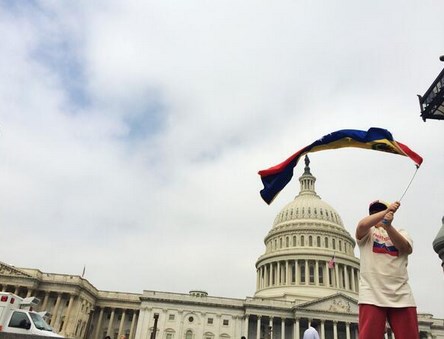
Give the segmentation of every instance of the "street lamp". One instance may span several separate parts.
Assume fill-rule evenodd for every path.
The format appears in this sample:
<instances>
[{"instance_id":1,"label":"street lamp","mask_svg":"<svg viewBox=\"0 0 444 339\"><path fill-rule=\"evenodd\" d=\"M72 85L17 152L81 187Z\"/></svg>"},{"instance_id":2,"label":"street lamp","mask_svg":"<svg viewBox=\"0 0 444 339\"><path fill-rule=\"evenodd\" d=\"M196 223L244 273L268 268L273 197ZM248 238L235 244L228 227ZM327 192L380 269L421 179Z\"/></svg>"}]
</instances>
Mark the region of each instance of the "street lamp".
<instances>
[{"instance_id":1,"label":"street lamp","mask_svg":"<svg viewBox=\"0 0 444 339\"><path fill-rule=\"evenodd\" d=\"M151 339L156 339L157 330L157 326L159 315L158 313L154 313L154 323L153 332L151 334Z\"/></svg>"},{"instance_id":2,"label":"street lamp","mask_svg":"<svg viewBox=\"0 0 444 339\"><path fill-rule=\"evenodd\" d=\"M421 111L421 116L424 122L427 119L431 119L444 120L444 68L423 96L418 95ZM444 61L444 55L440 57L440 61Z\"/></svg>"}]
</instances>

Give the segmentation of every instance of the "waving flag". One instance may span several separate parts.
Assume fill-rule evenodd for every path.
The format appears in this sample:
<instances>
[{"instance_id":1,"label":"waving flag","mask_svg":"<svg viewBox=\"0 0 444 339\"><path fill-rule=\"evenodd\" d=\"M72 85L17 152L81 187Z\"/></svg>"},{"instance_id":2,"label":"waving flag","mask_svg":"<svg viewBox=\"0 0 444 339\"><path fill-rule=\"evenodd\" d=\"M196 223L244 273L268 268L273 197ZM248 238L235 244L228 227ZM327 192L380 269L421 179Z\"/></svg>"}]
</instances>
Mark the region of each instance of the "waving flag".
<instances>
[{"instance_id":1,"label":"waving flag","mask_svg":"<svg viewBox=\"0 0 444 339\"><path fill-rule=\"evenodd\" d=\"M291 179L293 175L293 170L301 157L310 152L315 152L332 149L351 147L367 149L392 153L408 157L413 160L418 168L423 161L422 157L413 151L407 146L394 140L391 133L387 130L373 127L366 131L347 129L336 131L322 137L311 144L303 148L281 163L268 169L259 171L264 188L260 192L263 199L269 205L276 196L287 184Z\"/></svg>"},{"instance_id":2,"label":"waving flag","mask_svg":"<svg viewBox=\"0 0 444 339\"><path fill-rule=\"evenodd\" d=\"M333 269L335 265L335 255L333 255L333 256L328 262L328 267L329 269Z\"/></svg>"}]
</instances>

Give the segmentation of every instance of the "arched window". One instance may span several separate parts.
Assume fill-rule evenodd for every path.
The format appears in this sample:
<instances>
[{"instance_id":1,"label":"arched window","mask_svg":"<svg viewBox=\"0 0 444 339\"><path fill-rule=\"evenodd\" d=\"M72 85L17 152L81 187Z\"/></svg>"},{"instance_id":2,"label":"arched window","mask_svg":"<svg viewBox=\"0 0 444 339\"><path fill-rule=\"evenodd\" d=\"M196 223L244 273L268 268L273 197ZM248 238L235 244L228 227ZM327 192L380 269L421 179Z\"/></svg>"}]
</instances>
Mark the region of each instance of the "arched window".
<instances>
[{"instance_id":1,"label":"arched window","mask_svg":"<svg viewBox=\"0 0 444 339\"><path fill-rule=\"evenodd\" d=\"M287 235L286 240L286 247L289 247L289 238Z\"/></svg>"},{"instance_id":2,"label":"arched window","mask_svg":"<svg viewBox=\"0 0 444 339\"><path fill-rule=\"evenodd\" d=\"M187 330L185 337L185 339L193 339L193 332L191 330Z\"/></svg>"},{"instance_id":3,"label":"arched window","mask_svg":"<svg viewBox=\"0 0 444 339\"><path fill-rule=\"evenodd\" d=\"M282 238L279 238L279 248L282 248Z\"/></svg>"},{"instance_id":4,"label":"arched window","mask_svg":"<svg viewBox=\"0 0 444 339\"><path fill-rule=\"evenodd\" d=\"M333 249L336 249L336 242L334 238L332 241Z\"/></svg>"},{"instance_id":5,"label":"arched window","mask_svg":"<svg viewBox=\"0 0 444 339\"><path fill-rule=\"evenodd\" d=\"M317 247L321 247L321 240L320 236L317 236Z\"/></svg>"},{"instance_id":6,"label":"arched window","mask_svg":"<svg viewBox=\"0 0 444 339\"><path fill-rule=\"evenodd\" d=\"M293 236L293 246L295 247L297 245L296 240L296 236Z\"/></svg>"},{"instance_id":7,"label":"arched window","mask_svg":"<svg viewBox=\"0 0 444 339\"><path fill-rule=\"evenodd\" d=\"M309 246L312 247L313 245L312 236L309 236Z\"/></svg>"},{"instance_id":8,"label":"arched window","mask_svg":"<svg viewBox=\"0 0 444 339\"><path fill-rule=\"evenodd\" d=\"M301 239L301 246L304 246L304 237L302 234Z\"/></svg>"},{"instance_id":9,"label":"arched window","mask_svg":"<svg viewBox=\"0 0 444 339\"><path fill-rule=\"evenodd\" d=\"M324 241L325 243L325 247L328 248L329 247L328 238L329 237L325 237Z\"/></svg>"}]
</instances>

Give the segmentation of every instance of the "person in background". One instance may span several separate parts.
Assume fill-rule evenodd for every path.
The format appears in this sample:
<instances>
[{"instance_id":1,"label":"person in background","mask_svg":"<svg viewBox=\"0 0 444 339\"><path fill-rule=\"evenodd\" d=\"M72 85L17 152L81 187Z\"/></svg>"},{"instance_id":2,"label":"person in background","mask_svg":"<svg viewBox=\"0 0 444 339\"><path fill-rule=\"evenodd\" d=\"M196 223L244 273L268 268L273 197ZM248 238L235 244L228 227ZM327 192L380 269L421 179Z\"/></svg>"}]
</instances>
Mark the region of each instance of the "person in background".
<instances>
[{"instance_id":1,"label":"person in background","mask_svg":"<svg viewBox=\"0 0 444 339\"><path fill-rule=\"evenodd\" d=\"M407 269L408 257L412 252L413 241L405 230L395 228L392 223L396 212L400 206L400 202L395 202L390 205L378 200L371 203L369 207L369 215L363 218L356 227L356 237L360 252L360 281L358 302L359 306L359 339L366 339L383 338L386 327L386 322L388 322L396 338L409 339L419 339L416 306L411 289L408 283L408 274Z\"/></svg>"},{"instance_id":2,"label":"person in background","mask_svg":"<svg viewBox=\"0 0 444 339\"><path fill-rule=\"evenodd\" d=\"M313 322L312 320L307 330L305 330L303 335L303 339L320 339L318 332L317 333L318 322L314 320Z\"/></svg>"}]
</instances>

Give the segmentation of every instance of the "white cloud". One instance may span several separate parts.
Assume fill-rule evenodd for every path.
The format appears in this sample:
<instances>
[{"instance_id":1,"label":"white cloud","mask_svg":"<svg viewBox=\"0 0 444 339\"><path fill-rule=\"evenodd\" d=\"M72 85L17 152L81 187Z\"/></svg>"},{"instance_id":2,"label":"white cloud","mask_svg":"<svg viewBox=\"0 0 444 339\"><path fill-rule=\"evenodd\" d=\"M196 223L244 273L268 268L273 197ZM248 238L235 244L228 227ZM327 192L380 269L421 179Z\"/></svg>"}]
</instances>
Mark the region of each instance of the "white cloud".
<instances>
[{"instance_id":1,"label":"white cloud","mask_svg":"<svg viewBox=\"0 0 444 339\"><path fill-rule=\"evenodd\" d=\"M359 3L348 1L324 4L303 1L185 2L78 2L74 3L40 2L28 7L2 5L0 32L4 48L0 60L0 186L2 228L8 235L24 241L7 243L0 250L2 260L17 266L36 267L44 271L80 274L86 263L86 276L97 288L139 292L144 288L183 292L200 287L213 295L240 297L254 294L255 278L254 263L264 250L263 240L279 210L299 193L297 178L302 172L302 166L296 167L294 179L270 207L260 200L261 183L257 171L275 164L326 133L343 128L367 129L373 126L385 127L426 159L402 202L398 223L412 232L416 249L410 261L411 281L420 310L443 317L440 300L444 300L443 288L431 292L425 279L442 284L442 270L430 244L441 226L443 191L442 169L444 164L442 124L438 121L421 122L416 94L423 94L442 67L437 58L442 53L444 28L436 1L417 3L410 1ZM349 149L312 154L311 160L319 195L340 213L351 235L356 222L365 213L368 202L376 198L399 199L415 169L410 159L373 152ZM229 276L230 283L221 285L221 276Z\"/></svg>"}]
</instances>

